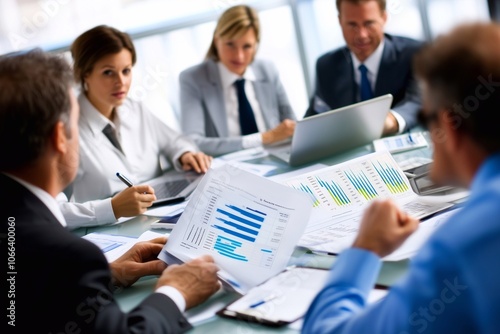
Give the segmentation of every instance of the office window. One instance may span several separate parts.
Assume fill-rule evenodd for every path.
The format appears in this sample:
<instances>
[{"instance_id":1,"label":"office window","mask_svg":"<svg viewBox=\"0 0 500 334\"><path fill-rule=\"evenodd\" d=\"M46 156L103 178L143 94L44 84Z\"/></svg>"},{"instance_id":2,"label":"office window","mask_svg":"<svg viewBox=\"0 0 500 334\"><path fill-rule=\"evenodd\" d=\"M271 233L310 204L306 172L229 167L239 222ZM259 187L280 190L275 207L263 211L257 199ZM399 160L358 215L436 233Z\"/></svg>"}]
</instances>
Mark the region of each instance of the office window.
<instances>
[{"instance_id":1,"label":"office window","mask_svg":"<svg viewBox=\"0 0 500 334\"><path fill-rule=\"evenodd\" d=\"M451 29L458 24L466 22L477 21L489 21L489 15L487 0L427 0L427 6L430 29L433 38L440 34L448 32Z\"/></svg>"},{"instance_id":2,"label":"office window","mask_svg":"<svg viewBox=\"0 0 500 334\"><path fill-rule=\"evenodd\" d=\"M390 34L403 36L413 38L419 40L425 40L424 29L423 30L422 20L418 5L418 0L387 0L387 7L388 19L385 31Z\"/></svg>"},{"instance_id":3,"label":"office window","mask_svg":"<svg viewBox=\"0 0 500 334\"><path fill-rule=\"evenodd\" d=\"M335 0L162 0L0 0L0 54L39 46L45 49L65 52L74 38L86 30L100 24L106 24L131 33L138 52L138 60L131 89L131 96L145 102L161 119L178 129L179 112L178 91L178 75L183 70L202 61L211 39L216 18L228 7L242 3L253 6L259 10L263 32L261 44L257 56L274 62L278 69L289 98L298 118L302 117L314 85L315 60L321 55L345 44L338 22ZM386 29L388 33L419 39L430 39L462 22L489 19L487 0L387 0L388 20ZM66 58L71 59L66 51Z\"/></svg>"}]
</instances>

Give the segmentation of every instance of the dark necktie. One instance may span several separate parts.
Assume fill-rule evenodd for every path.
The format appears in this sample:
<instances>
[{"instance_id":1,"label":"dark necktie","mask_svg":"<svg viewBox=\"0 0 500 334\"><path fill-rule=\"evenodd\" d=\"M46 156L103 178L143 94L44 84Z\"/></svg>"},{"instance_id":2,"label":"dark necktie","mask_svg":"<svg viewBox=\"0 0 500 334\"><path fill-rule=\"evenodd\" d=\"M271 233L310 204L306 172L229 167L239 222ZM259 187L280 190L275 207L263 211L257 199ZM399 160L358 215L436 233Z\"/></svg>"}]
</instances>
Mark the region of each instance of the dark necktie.
<instances>
[{"instance_id":1,"label":"dark necktie","mask_svg":"<svg viewBox=\"0 0 500 334\"><path fill-rule=\"evenodd\" d=\"M373 94L371 86L367 76L368 70L366 66L362 64L358 68L361 74L360 95L361 102L362 101L368 100L373 98Z\"/></svg>"},{"instance_id":2,"label":"dark necktie","mask_svg":"<svg viewBox=\"0 0 500 334\"><path fill-rule=\"evenodd\" d=\"M114 146L123 153L124 153L120 144L117 138L116 133L114 129L111 125L112 124L107 124L103 130L102 130L105 135L113 145Z\"/></svg>"},{"instance_id":3,"label":"dark necktie","mask_svg":"<svg viewBox=\"0 0 500 334\"><path fill-rule=\"evenodd\" d=\"M250 104L247 98L244 87L245 79L240 79L235 81L235 85L237 89L238 105L239 117L239 121L242 135L246 135L251 134L258 132L257 124L256 123L254 114Z\"/></svg>"}]
</instances>

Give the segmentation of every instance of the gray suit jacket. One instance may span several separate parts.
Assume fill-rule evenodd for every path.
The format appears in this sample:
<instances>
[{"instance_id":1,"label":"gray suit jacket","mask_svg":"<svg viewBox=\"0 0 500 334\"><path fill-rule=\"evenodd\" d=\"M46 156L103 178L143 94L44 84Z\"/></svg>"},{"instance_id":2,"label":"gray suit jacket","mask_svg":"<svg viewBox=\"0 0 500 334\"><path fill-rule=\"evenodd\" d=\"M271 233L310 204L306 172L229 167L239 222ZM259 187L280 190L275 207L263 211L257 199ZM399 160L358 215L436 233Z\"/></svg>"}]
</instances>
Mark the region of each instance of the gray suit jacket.
<instances>
[{"instance_id":1,"label":"gray suit jacket","mask_svg":"<svg viewBox=\"0 0 500 334\"><path fill-rule=\"evenodd\" d=\"M242 137L229 137L222 85L217 63L212 60L207 60L200 64L183 71L180 75L181 124L183 133L191 137L203 152L212 155L219 155L240 150L242 149ZM297 119L291 107L284 89L279 79L277 69L270 63L259 60L255 60L251 65L256 77L254 84L255 94L260 106L267 129L272 129L285 119Z\"/></svg>"}]
</instances>

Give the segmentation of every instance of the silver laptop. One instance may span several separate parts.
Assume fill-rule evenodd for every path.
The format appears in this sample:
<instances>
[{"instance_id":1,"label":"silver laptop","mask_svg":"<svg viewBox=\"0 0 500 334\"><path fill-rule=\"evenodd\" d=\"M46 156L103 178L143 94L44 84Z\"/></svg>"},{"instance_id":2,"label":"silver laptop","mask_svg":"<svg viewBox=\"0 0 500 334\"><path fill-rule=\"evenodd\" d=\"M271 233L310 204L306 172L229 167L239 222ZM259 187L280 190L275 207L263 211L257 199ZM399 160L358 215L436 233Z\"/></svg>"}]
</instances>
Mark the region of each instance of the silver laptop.
<instances>
[{"instance_id":1,"label":"silver laptop","mask_svg":"<svg viewBox=\"0 0 500 334\"><path fill-rule=\"evenodd\" d=\"M152 206L155 207L184 201L195 189L198 184L201 180L203 176L194 172L181 172L173 170L166 172L161 176L143 183L149 185L154 188L157 199Z\"/></svg>"},{"instance_id":2,"label":"silver laptop","mask_svg":"<svg viewBox=\"0 0 500 334\"><path fill-rule=\"evenodd\" d=\"M274 156L287 162L292 166L296 166L315 161L359 146L368 144L374 140L380 138L382 134L385 120L389 111L393 98L391 94L382 96L306 118L297 122L291 145L285 149L269 152Z\"/></svg>"}]
</instances>

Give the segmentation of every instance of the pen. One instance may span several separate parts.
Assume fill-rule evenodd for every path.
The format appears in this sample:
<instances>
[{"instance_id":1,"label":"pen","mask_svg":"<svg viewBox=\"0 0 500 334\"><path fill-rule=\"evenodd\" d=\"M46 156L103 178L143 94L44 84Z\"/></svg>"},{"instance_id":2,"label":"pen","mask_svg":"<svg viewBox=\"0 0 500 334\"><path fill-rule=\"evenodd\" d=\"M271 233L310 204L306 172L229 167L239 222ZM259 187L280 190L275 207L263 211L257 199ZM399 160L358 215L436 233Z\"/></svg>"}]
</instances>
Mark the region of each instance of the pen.
<instances>
[{"instance_id":1,"label":"pen","mask_svg":"<svg viewBox=\"0 0 500 334\"><path fill-rule=\"evenodd\" d=\"M133 185L131 181L123 175L118 172L117 171L116 175L119 179L129 187L132 187Z\"/></svg>"},{"instance_id":2,"label":"pen","mask_svg":"<svg viewBox=\"0 0 500 334\"><path fill-rule=\"evenodd\" d=\"M255 308L259 306L276 298L277 298L277 296L273 294L272 294L267 297L250 305L249 308Z\"/></svg>"},{"instance_id":3,"label":"pen","mask_svg":"<svg viewBox=\"0 0 500 334\"><path fill-rule=\"evenodd\" d=\"M414 144L415 142L413 139L413 138L410 132L408 132L408 140L411 141L409 142Z\"/></svg>"}]
</instances>

